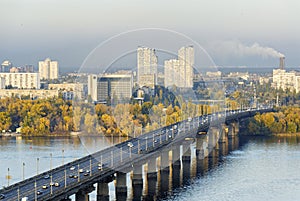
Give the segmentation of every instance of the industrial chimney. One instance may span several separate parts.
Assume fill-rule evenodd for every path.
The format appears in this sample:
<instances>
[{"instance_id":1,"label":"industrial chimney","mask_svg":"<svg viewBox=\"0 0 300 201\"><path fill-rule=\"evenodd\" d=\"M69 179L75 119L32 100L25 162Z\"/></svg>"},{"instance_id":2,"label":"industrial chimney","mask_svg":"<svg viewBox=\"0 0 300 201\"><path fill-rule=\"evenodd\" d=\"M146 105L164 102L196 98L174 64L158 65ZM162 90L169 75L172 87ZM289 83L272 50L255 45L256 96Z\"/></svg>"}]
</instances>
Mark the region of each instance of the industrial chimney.
<instances>
[{"instance_id":1,"label":"industrial chimney","mask_svg":"<svg viewBox=\"0 0 300 201\"><path fill-rule=\"evenodd\" d=\"M280 58L280 65L279 67L282 71L284 69L285 65L285 57L283 56L281 57Z\"/></svg>"}]
</instances>

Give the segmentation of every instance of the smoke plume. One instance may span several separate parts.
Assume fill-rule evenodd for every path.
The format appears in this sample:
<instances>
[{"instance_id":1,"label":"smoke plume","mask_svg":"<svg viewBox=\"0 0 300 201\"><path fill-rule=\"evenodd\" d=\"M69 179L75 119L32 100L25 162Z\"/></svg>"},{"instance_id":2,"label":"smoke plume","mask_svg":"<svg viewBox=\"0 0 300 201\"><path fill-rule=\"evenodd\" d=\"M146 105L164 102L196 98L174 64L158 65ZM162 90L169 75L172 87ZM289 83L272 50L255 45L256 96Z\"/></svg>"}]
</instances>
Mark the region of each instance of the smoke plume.
<instances>
[{"instance_id":1,"label":"smoke plume","mask_svg":"<svg viewBox=\"0 0 300 201\"><path fill-rule=\"evenodd\" d=\"M248 56L260 56L264 58L271 57L277 58L284 57L284 54L281 53L270 47L261 46L261 45L255 42L254 44L250 45L245 45L238 41L224 41L220 42L214 42L211 47L214 52L220 55L226 56L227 55L243 57Z\"/></svg>"}]
</instances>

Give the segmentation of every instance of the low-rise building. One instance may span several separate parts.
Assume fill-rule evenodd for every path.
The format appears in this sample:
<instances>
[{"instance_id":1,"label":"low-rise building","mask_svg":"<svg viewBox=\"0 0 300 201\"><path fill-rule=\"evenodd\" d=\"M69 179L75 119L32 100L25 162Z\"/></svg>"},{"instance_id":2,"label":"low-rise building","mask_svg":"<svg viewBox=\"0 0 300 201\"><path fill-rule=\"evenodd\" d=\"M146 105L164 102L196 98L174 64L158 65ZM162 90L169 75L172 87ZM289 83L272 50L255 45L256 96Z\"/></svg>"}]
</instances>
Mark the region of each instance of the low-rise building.
<instances>
[{"instance_id":1,"label":"low-rise building","mask_svg":"<svg viewBox=\"0 0 300 201\"><path fill-rule=\"evenodd\" d=\"M49 84L48 87L51 90L59 90L62 94L64 99L69 100L74 99L72 98L77 98L80 100L82 100L85 96L85 88L86 88L84 84L80 83L63 83L59 84Z\"/></svg>"},{"instance_id":2,"label":"low-rise building","mask_svg":"<svg viewBox=\"0 0 300 201\"><path fill-rule=\"evenodd\" d=\"M22 89L40 89L40 80L39 73L0 73L0 77L4 78L5 80L5 85L8 87Z\"/></svg>"},{"instance_id":3,"label":"low-rise building","mask_svg":"<svg viewBox=\"0 0 300 201\"><path fill-rule=\"evenodd\" d=\"M1 98L8 97L16 97L21 98L25 96L26 96L32 99L40 99L47 98L58 97L59 93L59 90L48 90L30 89L0 89L0 96Z\"/></svg>"}]
</instances>

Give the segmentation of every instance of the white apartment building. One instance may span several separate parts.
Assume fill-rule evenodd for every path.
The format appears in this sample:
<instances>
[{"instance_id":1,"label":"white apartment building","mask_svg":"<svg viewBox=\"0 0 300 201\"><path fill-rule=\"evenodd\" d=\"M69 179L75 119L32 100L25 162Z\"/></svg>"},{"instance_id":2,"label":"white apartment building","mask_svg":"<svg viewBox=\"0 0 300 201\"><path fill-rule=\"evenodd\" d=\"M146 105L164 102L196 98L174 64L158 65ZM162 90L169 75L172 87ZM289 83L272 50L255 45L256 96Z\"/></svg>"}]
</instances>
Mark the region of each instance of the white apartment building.
<instances>
[{"instance_id":1,"label":"white apartment building","mask_svg":"<svg viewBox=\"0 0 300 201\"><path fill-rule=\"evenodd\" d=\"M193 46L185 46L187 47L183 47L178 50L178 60L174 59L168 60L164 62L165 86L165 87L169 87L175 85L178 87L183 88L192 88L193 86L193 80L194 72L193 74L194 58L194 50Z\"/></svg>"},{"instance_id":2,"label":"white apartment building","mask_svg":"<svg viewBox=\"0 0 300 201\"><path fill-rule=\"evenodd\" d=\"M284 90L288 89L292 91L292 90L296 90L296 93L300 92L300 76L295 72L286 72L286 70L282 69L273 69L273 79L272 86L277 89L281 89L280 88Z\"/></svg>"},{"instance_id":3,"label":"white apartment building","mask_svg":"<svg viewBox=\"0 0 300 201\"><path fill-rule=\"evenodd\" d=\"M40 89L40 78L38 73L0 73L0 77L5 79L5 86L10 86L14 88L23 89Z\"/></svg>"},{"instance_id":4,"label":"white apartment building","mask_svg":"<svg viewBox=\"0 0 300 201\"><path fill-rule=\"evenodd\" d=\"M154 49L146 47L139 47L137 50L137 83L138 83L140 87L147 86L154 88L155 85L157 85L157 62L158 62L156 54ZM154 75L154 80L149 78L153 77Z\"/></svg>"},{"instance_id":5,"label":"white apartment building","mask_svg":"<svg viewBox=\"0 0 300 201\"><path fill-rule=\"evenodd\" d=\"M58 63L57 61L51 61L50 57L44 60L46 61L39 61L39 70L40 78L43 79L58 79L59 68Z\"/></svg>"}]
</instances>

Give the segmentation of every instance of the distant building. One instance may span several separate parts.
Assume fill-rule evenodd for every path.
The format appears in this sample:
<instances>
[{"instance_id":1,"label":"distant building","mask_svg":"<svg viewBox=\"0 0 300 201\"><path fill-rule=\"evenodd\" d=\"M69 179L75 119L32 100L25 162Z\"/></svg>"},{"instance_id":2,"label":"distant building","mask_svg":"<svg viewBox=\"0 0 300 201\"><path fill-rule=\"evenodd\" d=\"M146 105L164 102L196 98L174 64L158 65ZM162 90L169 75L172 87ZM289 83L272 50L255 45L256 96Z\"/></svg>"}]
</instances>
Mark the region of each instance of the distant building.
<instances>
[{"instance_id":1,"label":"distant building","mask_svg":"<svg viewBox=\"0 0 300 201\"><path fill-rule=\"evenodd\" d=\"M155 85L157 85L157 62L158 62L156 54L154 49L146 47L139 47L137 50L137 83L138 83L140 87L147 86L154 88ZM154 78L154 79L151 78L155 77Z\"/></svg>"},{"instance_id":2,"label":"distant building","mask_svg":"<svg viewBox=\"0 0 300 201\"><path fill-rule=\"evenodd\" d=\"M297 94L300 90L300 76L295 72L286 72L286 70L280 69L273 69L273 79L272 86L277 89L281 89L280 88L284 90L289 89L290 91L295 90L296 90Z\"/></svg>"},{"instance_id":3,"label":"distant building","mask_svg":"<svg viewBox=\"0 0 300 201\"><path fill-rule=\"evenodd\" d=\"M50 57L44 60L46 61L39 61L39 70L40 78L43 79L58 79L59 68L58 63L57 61L51 61Z\"/></svg>"},{"instance_id":4,"label":"distant building","mask_svg":"<svg viewBox=\"0 0 300 201\"><path fill-rule=\"evenodd\" d=\"M171 87L174 85L178 86L179 88L180 83L183 83L180 80L185 78L179 76L182 76L180 72L180 64L179 60L175 59L172 59L164 61L164 72L165 76L164 83L165 87Z\"/></svg>"},{"instance_id":5,"label":"distant building","mask_svg":"<svg viewBox=\"0 0 300 201\"><path fill-rule=\"evenodd\" d=\"M217 79L221 78L222 74L222 72L220 71L208 71L207 73L206 71L206 76L209 77L210 77L219 78Z\"/></svg>"},{"instance_id":6,"label":"distant building","mask_svg":"<svg viewBox=\"0 0 300 201\"><path fill-rule=\"evenodd\" d=\"M3 61L3 64L2 62L0 72L10 72L10 70L12 67L12 63L10 61L6 60L7 61Z\"/></svg>"},{"instance_id":7,"label":"distant building","mask_svg":"<svg viewBox=\"0 0 300 201\"><path fill-rule=\"evenodd\" d=\"M186 46L188 47L183 47L178 50L178 59L174 59L168 60L164 62L165 86L165 87L169 87L175 85L178 87L183 88L192 88L193 86L193 80L194 72L193 74L194 58L194 50L193 46Z\"/></svg>"},{"instance_id":8,"label":"distant building","mask_svg":"<svg viewBox=\"0 0 300 201\"><path fill-rule=\"evenodd\" d=\"M26 96L30 98L31 99L42 99L47 98L58 97L59 93L59 90L48 90L30 89L0 89L0 98L9 97L15 97L22 98L22 96Z\"/></svg>"},{"instance_id":9,"label":"distant building","mask_svg":"<svg viewBox=\"0 0 300 201\"><path fill-rule=\"evenodd\" d=\"M0 77L0 89L5 89L5 78L4 77Z\"/></svg>"},{"instance_id":10,"label":"distant building","mask_svg":"<svg viewBox=\"0 0 300 201\"><path fill-rule=\"evenodd\" d=\"M133 81L133 76L130 72L130 74L121 74L115 73L113 74L105 74L100 76L94 75L89 75L88 78L88 94L91 98L94 101L99 102L116 99L120 100L129 99L132 97Z\"/></svg>"},{"instance_id":11,"label":"distant building","mask_svg":"<svg viewBox=\"0 0 300 201\"><path fill-rule=\"evenodd\" d=\"M69 100L73 100L71 99L77 98L80 100L82 100L85 96L85 88L84 84L80 83L62 83L60 84L49 84L48 87L51 90L59 90L62 94L64 99Z\"/></svg>"},{"instance_id":12,"label":"distant building","mask_svg":"<svg viewBox=\"0 0 300 201\"><path fill-rule=\"evenodd\" d=\"M39 89L40 87L40 78L38 73L0 73L0 77L4 78L5 80L5 86L10 87L21 89Z\"/></svg>"},{"instance_id":13,"label":"distant building","mask_svg":"<svg viewBox=\"0 0 300 201\"><path fill-rule=\"evenodd\" d=\"M193 87L193 77L194 55L194 50L193 46L185 46L187 47L183 47L178 50L178 58L180 65L180 74L182 75L179 77L184 79L180 79L180 85L182 85L178 87L191 88Z\"/></svg>"}]
</instances>

